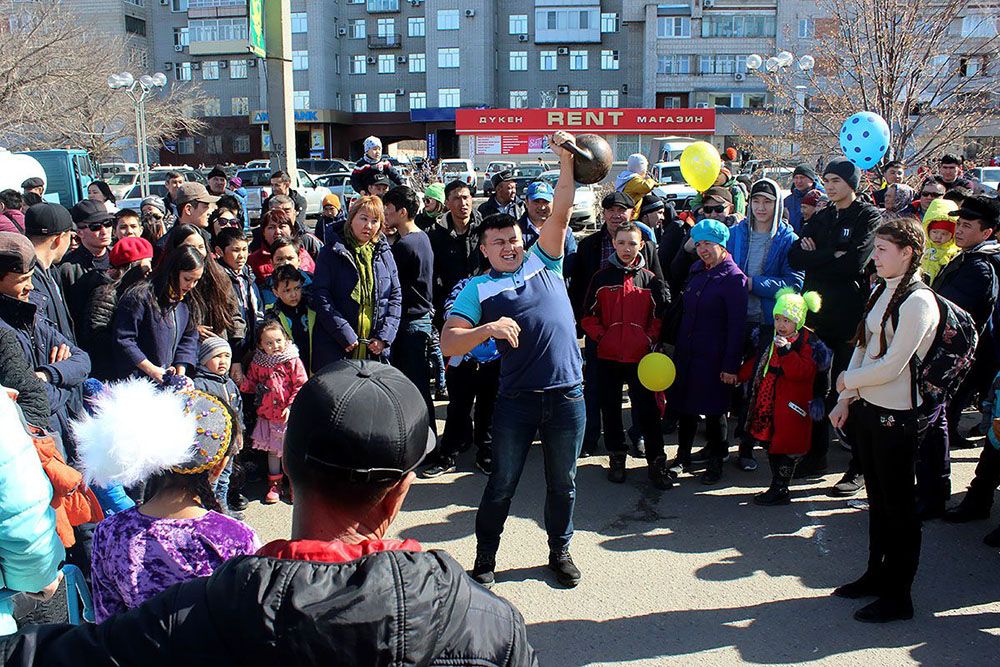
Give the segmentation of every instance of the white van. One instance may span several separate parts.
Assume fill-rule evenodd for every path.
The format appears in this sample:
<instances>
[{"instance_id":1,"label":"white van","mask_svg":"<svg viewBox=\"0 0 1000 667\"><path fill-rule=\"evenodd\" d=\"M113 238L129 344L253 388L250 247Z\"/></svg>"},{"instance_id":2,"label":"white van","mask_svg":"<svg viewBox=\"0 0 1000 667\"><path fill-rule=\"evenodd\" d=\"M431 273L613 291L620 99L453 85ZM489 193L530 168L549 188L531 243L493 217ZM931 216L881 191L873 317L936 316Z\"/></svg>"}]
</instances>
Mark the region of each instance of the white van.
<instances>
[{"instance_id":1,"label":"white van","mask_svg":"<svg viewBox=\"0 0 1000 667\"><path fill-rule=\"evenodd\" d=\"M478 178L473 162L468 159L445 159L440 162L438 170L438 178L446 185L455 180L461 180L469 185L471 194L475 197Z\"/></svg>"}]
</instances>

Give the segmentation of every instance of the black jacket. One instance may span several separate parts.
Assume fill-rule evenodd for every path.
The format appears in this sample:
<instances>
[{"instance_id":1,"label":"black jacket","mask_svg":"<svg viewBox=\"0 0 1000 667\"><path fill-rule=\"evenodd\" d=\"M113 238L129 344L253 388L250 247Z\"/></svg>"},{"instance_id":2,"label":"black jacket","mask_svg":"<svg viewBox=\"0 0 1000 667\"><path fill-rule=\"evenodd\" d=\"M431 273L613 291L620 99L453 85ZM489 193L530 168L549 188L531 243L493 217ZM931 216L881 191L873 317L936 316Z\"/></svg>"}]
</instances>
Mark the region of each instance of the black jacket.
<instances>
[{"instance_id":1,"label":"black jacket","mask_svg":"<svg viewBox=\"0 0 1000 667\"><path fill-rule=\"evenodd\" d=\"M35 374L34 370L25 356L16 333L10 328L0 326L0 385L17 390L19 394L17 402L29 424L43 428L48 428L49 423L50 407L44 384Z\"/></svg>"},{"instance_id":2,"label":"black jacket","mask_svg":"<svg viewBox=\"0 0 1000 667\"><path fill-rule=\"evenodd\" d=\"M54 324L59 331L71 341L76 342L74 323L69 311L62 282L62 276L57 267L53 266L46 270L37 264L33 277L33 284L34 288L30 295L31 302L36 304L40 312Z\"/></svg>"},{"instance_id":3,"label":"black jacket","mask_svg":"<svg viewBox=\"0 0 1000 667\"><path fill-rule=\"evenodd\" d=\"M879 211L869 204L857 200L843 211L832 205L820 210L800 229L800 238L810 238L816 243L816 250L806 251L802 249L801 242L793 244L789 252L789 264L793 269L805 272L803 291L817 291L823 299L823 307L817 312L808 314L807 323L827 345L832 347L851 339L863 315L865 303L870 290L865 271L873 250L875 232L881 222ZM840 257L834 257L837 252L844 252Z\"/></svg>"},{"instance_id":4,"label":"black jacket","mask_svg":"<svg viewBox=\"0 0 1000 667\"><path fill-rule=\"evenodd\" d=\"M998 295L998 281L997 268L1000 268L1000 244L995 241L988 241L959 253L942 269L931 286L940 295L956 304L970 314L976 322L978 330L982 333L993 312Z\"/></svg>"},{"instance_id":5,"label":"black jacket","mask_svg":"<svg viewBox=\"0 0 1000 667\"><path fill-rule=\"evenodd\" d=\"M84 307L78 326L79 345L90 357L92 366L91 377L104 381L120 379L119 369L114 356L115 347L113 343L113 326L118 300L128 288L145 277L146 271L141 267L133 267L116 282L106 273L94 273L102 279L95 284Z\"/></svg>"},{"instance_id":6,"label":"black jacket","mask_svg":"<svg viewBox=\"0 0 1000 667\"><path fill-rule=\"evenodd\" d=\"M499 212L499 205L496 199L495 194L478 207L479 214L484 218ZM516 198L513 203L514 212L510 214L516 219L520 219L525 214L525 204L520 200Z\"/></svg>"},{"instance_id":7,"label":"black jacket","mask_svg":"<svg viewBox=\"0 0 1000 667\"><path fill-rule=\"evenodd\" d=\"M486 261L479 248L480 239L479 228L482 218L477 210L473 209L471 219L465 234L460 235L455 232L452 226L450 212L444 215L443 225L433 227L427 231L434 255L433 293L434 308L437 314L443 314L445 301L456 284L461 280L475 274L484 267Z\"/></svg>"},{"instance_id":8,"label":"black jacket","mask_svg":"<svg viewBox=\"0 0 1000 667\"><path fill-rule=\"evenodd\" d=\"M608 234L606 226L602 227L579 242L568 289L570 299L578 325L585 313L586 297L588 289L593 278L601 268L602 240ZM655 243L647 241L641 251L645 265L660 281L665 282L658 257L657 248Z\"/></svg>"},{"instance_id":9,"label":"black jacket","mask_svg":"<svg viewBox=\"0 0 1000 667\"><path fill-rule=\"evenodd\" d=\"M295 205L296 211L296 224L301 234L306 230L307 200L294 189L290 189L289 195L292 199ZM270 210L270 199L276 195L272 194L262 201L261 208L262 213Z\"/></svg>"},{"instance_id":10,"label":"black jacket","mask_svg":"<svg viewBox=\"0 0 1000 667\"><path fill-rule=\"evenodd\" d=\"M197 578L174 586L137 607L100 624L29 626L17 634L0 639L0 664L16 667L35 665L104 665L240 667L288 665L355 665L367 667L406 665L440 665L476 667L538 665L533 650L528 643L523 618L512 605L475 584L452 558L442 552L384 551L345 563L322 563L244 556L226 562L208 578Z\"/></svg>"}]
</instances>

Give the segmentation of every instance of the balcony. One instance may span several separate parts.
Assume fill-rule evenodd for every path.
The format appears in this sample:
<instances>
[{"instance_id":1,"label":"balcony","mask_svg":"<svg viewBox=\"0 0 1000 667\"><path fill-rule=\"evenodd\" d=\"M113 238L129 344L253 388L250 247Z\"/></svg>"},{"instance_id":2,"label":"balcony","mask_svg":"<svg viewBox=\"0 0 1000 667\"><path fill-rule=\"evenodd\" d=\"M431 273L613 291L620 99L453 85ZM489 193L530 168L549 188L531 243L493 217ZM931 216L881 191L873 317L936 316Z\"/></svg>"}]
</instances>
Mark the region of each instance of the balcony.
<instances>
[{"instance_id":1,"label":"balcony","mask_svg":"<svg viewBox=\"0 0 1000 667\"><path fill-rule=\"evenodd\" d=\"M399 0L367 0L367 13L396 13L400 12L400 4Z\"/></svg>"},{"instance_id":2,"label":"balcony","mask_svg":"<svg viewBox=\"0 0 1000 667\"><path fill-rule=\"evenodd\" d=\"M391 33L386 35L370 35L367 37L369 49L401 49L401 33Z\"/></svg>"}]
</instances>

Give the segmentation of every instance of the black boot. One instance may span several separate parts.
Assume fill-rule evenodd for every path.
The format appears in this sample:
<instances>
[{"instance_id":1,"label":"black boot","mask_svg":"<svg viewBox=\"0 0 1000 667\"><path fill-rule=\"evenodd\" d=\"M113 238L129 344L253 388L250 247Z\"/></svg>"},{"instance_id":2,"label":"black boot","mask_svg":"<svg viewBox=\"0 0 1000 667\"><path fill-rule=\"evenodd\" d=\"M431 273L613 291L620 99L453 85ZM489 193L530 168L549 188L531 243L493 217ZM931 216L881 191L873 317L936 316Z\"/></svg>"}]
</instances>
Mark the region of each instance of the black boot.
<instances>
[{"instance_id":1,"label":"black boot","mask_svg":"<svg viewBox=\"0 0 1000 667\"><path fill-rule=\"evenodd\" d=\"M908 620L913 618L913 608L911 596L907 593L898 595L880 597L875 601L855 612L854 617L858 622L875 623L884 623L899 620Z\"/></svg>"},{"instance_id":2,"label":"black boot","mask_svg":"<svg viewBox=\"0 0 1000 667\"><path fill-rule=\"evenodd\" d=\"M673 486L673 479L670 473L665 457L661 456L648 464L647 472L650 481L656 489L667 490Z\"/></svg>"},{"instance_id":3,"label":"black boot","mask_svg":"<svg viewBox=\"0 0 1000 667\"><path fill-rule=\"evenodd\" d=\"M609 469L607 477L610 482L617 483L624 483L626 475L626 454L612 454L609 458Z\"/></svg>"},{"instance_id":4,"label":"black boot","mask_svg":"<svg viewBox=\"0 0 1000 667\"><path fill-rule=\"evenodd\" d=\"M832 595L848 599L859 599L865 597L873 597L881 595L884 589L882 578L877 570L869 566L869 569L856 581L837 587L832 593Z\"/></svg>"},{"instance_id":5,"label":"black boot","mask_svg":"<svg viewBox=\"0 0 1000 667\"><path fill-rule=\"evenodd\" d=\"M556 573L556 578L563 586L571 588L577 586L582 576L580 571L573 561L567 547L563 549L550 551L548 567Z\"/></svg>"},{"instance_id":6,"label":"black boot","mask_svg":"<svg viewBox=\"0 0 1000 667\"><path fill-rule=\"evenodd\" d=\"M495 553L480 552L478 549L473 569L469 573L474 580L481 585L487 588L491 588L495 582L495 572L496 562Z\"/></svg>"},{"instance_id":7,"label":"black boot","mask_svg":"<svg viewBox=\"0 0 1000 667\"><path fill-rule=\"evenodd\" d=\"M768 459L772 474L772 480L770 488L766 491L754 496L754 503L763 506L790 505L790 493L788 487L793 473L795 461L787 455L769 454Z\"/></svg>"}]
</instances>

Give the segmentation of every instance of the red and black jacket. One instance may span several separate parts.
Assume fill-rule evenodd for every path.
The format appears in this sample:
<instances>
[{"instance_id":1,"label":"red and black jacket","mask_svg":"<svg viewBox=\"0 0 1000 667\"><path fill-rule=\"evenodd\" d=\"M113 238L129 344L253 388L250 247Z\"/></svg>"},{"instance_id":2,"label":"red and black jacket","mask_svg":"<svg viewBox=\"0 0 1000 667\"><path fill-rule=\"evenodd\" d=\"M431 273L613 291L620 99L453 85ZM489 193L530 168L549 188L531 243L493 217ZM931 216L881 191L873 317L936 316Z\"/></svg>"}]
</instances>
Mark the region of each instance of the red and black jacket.
<instances>
[{"instance_id":1,"label":"red and black jacket","mask_svg":"<svg viewBox=\"0 0 1000 667\"><path fill-rule=\"evenodd\" d=\"M659 337L663 311L669 300L664 282L645 266L644 258L639 254L636 264L623 268L614 261L617 257L612 258L612 266L597 272L592 279L585 299L584 314L580 324L587 336L597 342L597 358L625 363L638 363L650 350Z\"/></svg>"}]
</instances>

